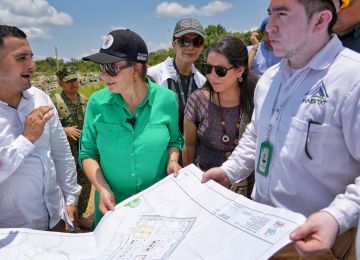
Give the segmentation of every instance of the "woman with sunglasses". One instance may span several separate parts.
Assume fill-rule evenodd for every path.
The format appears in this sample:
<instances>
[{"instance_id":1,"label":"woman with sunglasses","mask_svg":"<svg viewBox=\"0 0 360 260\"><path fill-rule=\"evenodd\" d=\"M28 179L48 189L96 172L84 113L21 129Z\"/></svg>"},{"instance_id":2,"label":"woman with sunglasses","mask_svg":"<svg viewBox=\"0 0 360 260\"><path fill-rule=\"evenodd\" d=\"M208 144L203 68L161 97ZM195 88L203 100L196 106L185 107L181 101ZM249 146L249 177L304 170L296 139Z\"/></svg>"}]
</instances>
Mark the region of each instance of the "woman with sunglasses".
<instances>
[{"instance_id":1,"label":"woman with sunglasses","mask_svg":"<svg viewBox=\"0 0 360 260\"><path fill-rule=\"evenodd\" d=\"M184 166L194 162L204 171L214 167L220 166L234 150L246 126L250 121L253 108L253 95L256 82L255 77L250 75L248 67L248 54L247 49L243 42L237 38L233 37L224 37L212 44L209 49L207 57L207 63L203 64L203 70L207 76L207 80L203 88L196 91L192 94L186 106L184 122L184 131L185 145L182 156ZM249 197L251 193L254 181L254 177L252 174L248 179L232 189Z\"/></svg>"},{"instance_id":2,"label":"woman with sunglasses","mask_svg":"<svg viewBox=\"0 0 360 260\"><path fill-rule=\"evenodd\" d=\"M106 212L114 209L114 205L145 189L166 176L166 173L177 173L180 168L178 161L179 155L183 145L183 139L178 128L178 114L176 96L172 91L162 88L146 78L148 53L146 44L140 36L129 30L114 30L107 35L99 52L82 59L100 64L100 77L107 84L107 88L97 91L90 97L85 115L84 125L81 137L81 145L79 159L89 180L96 188L94 222L95 226Z\"/></svg>"},{"instance_id":3,"label":"woman with sunglasses","mask_svg":"<svg viewBox=\"0 0 360 260\"><path fill-rule=\"evenodd\" d=\"M148 69L148 75L151 77L160 85L170 89L177 93L179 108L179 128L183 134L183 121L185 105L192 92L196 89L202 87L205 82L205 77L195 68L194 63L198 58L203 48L205 35L204 34L203 28L199 21L195 19L188 18L186 19L182 19L177 22L174 31L172 44L175 51L175 58L168 58L163 62Z\"/></svg>"}]
</instances>

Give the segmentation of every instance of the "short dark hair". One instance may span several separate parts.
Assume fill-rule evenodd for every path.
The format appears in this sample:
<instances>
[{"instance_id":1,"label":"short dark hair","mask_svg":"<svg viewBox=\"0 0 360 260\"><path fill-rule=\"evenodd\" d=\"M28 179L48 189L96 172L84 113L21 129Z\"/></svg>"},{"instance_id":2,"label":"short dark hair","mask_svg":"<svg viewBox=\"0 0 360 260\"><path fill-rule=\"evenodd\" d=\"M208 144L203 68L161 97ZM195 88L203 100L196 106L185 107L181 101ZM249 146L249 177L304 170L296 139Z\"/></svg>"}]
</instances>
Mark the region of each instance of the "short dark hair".
<instances>
[{"instance_id":1,"label":"short dark hair","mask_svg":"<svg viewBox=\"0 0 360 260\"><path fill-rule=\"evenodd\" d=\"M315 0L317 1L311 0L298 0L299 3L305 7L305 10L309 20L313 17L314 13L322 11L327 10L331 11L332 15L332 19L329 24L328 29L329 36L332 32L333 27L336 22L337 18L337 13L336 8L332 1L330 0Z\"/></svg>"},{"instance_id":2,"label":"short dark hair","mask_svg":"<svg viewBox=\"0 0 360 260\"><path fill-rule=\"evenodd\" d=\"M22 30L14 26L2 25L0 25L0 46L1 48L4 44L4 38L7 37L13 37L26 39L27 36L26 35Z\"/></svg>"}]
</instances>

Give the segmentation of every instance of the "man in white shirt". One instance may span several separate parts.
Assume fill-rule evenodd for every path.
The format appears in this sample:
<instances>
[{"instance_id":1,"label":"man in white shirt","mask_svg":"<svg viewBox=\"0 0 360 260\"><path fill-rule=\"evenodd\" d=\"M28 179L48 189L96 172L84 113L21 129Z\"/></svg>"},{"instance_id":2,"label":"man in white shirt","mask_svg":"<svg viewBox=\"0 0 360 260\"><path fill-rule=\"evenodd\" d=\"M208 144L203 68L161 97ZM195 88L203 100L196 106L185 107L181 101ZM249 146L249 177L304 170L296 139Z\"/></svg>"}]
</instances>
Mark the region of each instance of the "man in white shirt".
<instances>
[{"instance_id":1,"label":"man in white shirt","mask_svg":"<svg viewBox=\"0 0 360 260\"><path fill-rule=\"evenodd\" d=\"M43 91L31 86L31 74L35 68L35 64L32 58L33 54L24 32L14 26L0 25L0 160L2 164L0 170L0 228L22 227L43 230L65 231L65 222L71 226L77 215L77 210L76 206L81 187L77 184L75 163L71 153L70 148L56 111L50 99Z\"/></svg>"},{"instance_id":2,"label":"man in white shirt","mask_svg":"<svg viewBox=\"0 0 360 260\"><path fill-rule=\"evenodd\" d=\"M258 82L254 96L255 107L252 120L235 151L221 167L211 169L204 174L202 182L212 179L226 186L244 179L254 170L256 171L255 187L252 196L258 202L299 212L308 217L307 222L289 236L294 242L273 257L278 258L299 259L295 247L301 255L309 256L321 254L322 259L353 259L355 235L360 206L360 120L360 55L343 47L337 36L331 33L331 29L336 19L336 10L340 4L339 0L271 0L269 7L269 20L266 27L276 56L283 57L282 61L265 72Z\"/></svg>"}]
</instances>

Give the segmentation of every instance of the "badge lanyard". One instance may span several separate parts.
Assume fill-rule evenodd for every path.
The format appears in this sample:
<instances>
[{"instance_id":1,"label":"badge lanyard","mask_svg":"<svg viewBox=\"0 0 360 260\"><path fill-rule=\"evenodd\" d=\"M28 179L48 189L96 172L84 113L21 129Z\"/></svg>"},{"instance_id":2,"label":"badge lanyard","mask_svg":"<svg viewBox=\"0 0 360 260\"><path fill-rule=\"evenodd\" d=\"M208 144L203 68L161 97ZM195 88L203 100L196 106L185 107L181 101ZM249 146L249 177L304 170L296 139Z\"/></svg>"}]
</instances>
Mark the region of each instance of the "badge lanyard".
<instances>
[{"instance_id":1,"label":"badge lanyard","mask_svg":"<svg viewBox=\"0 0 360 260\"><path fill-rule=\"evenodd\" d=\"M308 70L307 72L303 72L303 74L298 78L294 84L298 83L288 94L282 103L278 107L278 108L274 110L278 97L280 89L282 82L279 77L275 82L274 86L272 86L272 91L270 90L272 95L275 95L273 99L273 103L271 111L270 119L266 129L267 130L266 137L265 141L262 142L260 146L260 150L257 164L256 171L263 176L267 176L269 172L269 168L272 156L273 146L269 140L271 132L275 123L279 118L282 111L290 99L299 87L302 84L300 84L308 74Z\"/></svg>"},{"instance_id":2,"label":"badge lanyard","mask_svg":"<svg viewBox=\"0 0 360 260\"><path fill-rule=\"evenodd\" d=\"M193 78L192 75L189 76L190 78L189 86L186 100L185 97L184 90L182 84L181 79L178 73L177 74L177 82L179 89L180 94L183 106L184 108L185 106L187 101L191 95L193 82Z\"/></svg>"},{"instance_id":3,"label":"badge lanyard","mask_svg":"<svg viewBox=\"0 0 360 260\"><path fill-rule=\"evenodd\" d=\"M180 74L177 67L175 61L175 57L173 60L173 65L176 71L177 82L176 82L178 86L180 95L181 97L183 107L184 109L187 101L190 97L192 92L193 82L193 76L191 72L190 73L189 78L190 76L190 79L188 87L187 97L185 100L184 88L183 88L180 76Z\"/></svg>"}]
</instances>

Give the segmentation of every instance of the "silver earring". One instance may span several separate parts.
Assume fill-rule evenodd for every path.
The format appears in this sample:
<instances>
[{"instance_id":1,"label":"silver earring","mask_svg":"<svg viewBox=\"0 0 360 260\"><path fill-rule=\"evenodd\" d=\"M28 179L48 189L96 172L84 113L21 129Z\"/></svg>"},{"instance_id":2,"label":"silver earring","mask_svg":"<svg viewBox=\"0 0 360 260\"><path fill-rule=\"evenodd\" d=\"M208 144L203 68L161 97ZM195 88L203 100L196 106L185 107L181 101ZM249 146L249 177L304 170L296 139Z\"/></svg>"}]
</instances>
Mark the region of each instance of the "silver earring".
<instances>
[{"instance_id":1,"label":"silver earring","mask_svg":"<svg viewBox=\"0 0 360 260\"><path fill-rule=\"evenodd\" d=\"M242 76L238 78L238 80L241 84L243 81L243 77Z\"/></svg>"}]
</instances>

